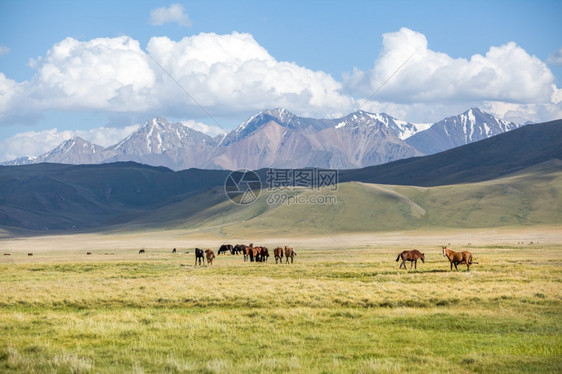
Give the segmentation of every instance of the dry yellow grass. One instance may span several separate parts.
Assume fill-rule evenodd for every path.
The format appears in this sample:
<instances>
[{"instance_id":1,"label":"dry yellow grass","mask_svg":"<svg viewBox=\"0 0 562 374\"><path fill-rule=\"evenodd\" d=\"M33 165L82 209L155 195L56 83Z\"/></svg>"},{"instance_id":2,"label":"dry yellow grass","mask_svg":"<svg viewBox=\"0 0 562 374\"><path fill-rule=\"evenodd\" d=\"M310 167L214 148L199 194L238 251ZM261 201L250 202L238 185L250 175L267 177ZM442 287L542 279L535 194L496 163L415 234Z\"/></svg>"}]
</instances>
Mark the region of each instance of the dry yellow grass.
<instances>
[{"instance_id":1,"label":"dry yellow grass","mask_svg":"<svg viewBox=\"0 0 562 374\"><path fill-rule=\"evenodd\" d=\"M559 372L562 368L561 276L562 238L557 227L532 230L486 230L342 235L336 237L254 238L250 240L270 246L287 243L294 245L298 254L293 265L245 263L240 256L219 255L214 266L193 267L193 252L172 254L170 248L217 247L224 240L218 235L197 240L179 231L75 235L2 240L2 251L13 255L0 257L0 372L198 372L202 373L325 372L361 373L380 372ZM448 262L441 256L439 244L449 244L454 248L471 250L477 263L470 272L450 272ZM426 253L426 263L418 263L418 272L399 270L395 259L399 251L413 247ZM227 242L250 242L237 237ZM139 248L145 248L147 253L139 256Z\"/></svg>"}]
</instances>

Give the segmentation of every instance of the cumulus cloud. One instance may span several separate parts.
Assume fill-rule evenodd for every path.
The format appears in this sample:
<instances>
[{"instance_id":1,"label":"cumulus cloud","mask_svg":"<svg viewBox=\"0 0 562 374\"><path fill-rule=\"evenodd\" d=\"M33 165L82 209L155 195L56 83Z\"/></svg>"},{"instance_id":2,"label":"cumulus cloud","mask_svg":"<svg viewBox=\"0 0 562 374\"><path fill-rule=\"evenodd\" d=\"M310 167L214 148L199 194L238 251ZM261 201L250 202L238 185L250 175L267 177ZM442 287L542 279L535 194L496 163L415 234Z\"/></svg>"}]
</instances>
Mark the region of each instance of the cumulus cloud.
<instances>
[{"instance_id":1,"label":"cumulus cloud","mask_svg":"<svg viewBox=\"0 0 562 374\"><path fill-rule=\"evenodd\" d=\"M528 54L525 50L513 42L498 46L492 46L485 55L475 54L468 59L462 58L453 58L447 54L429 49L426 37L421 33L402 27L399 31L383 34L383 48L372 69L367 71L357 69L345 75L343 81L346 92L363 103L363 109L376 111L382 109L395 116L412 121L434 121L474 106L490 110L495 114L503 113L509 118L525 118L539 121L561 112L560 100L555 99L560 95L552 73L546 64L536 57ZM362 102L379 89L371 102ZM512 108L507 112L500 108Z\"/></svg>"},{"instance_id":2,"label":"cumulus cloud","mask_svg":"<svg viewBox=\"0 0 562 374\"><path fill-rule=\"evenodd\" d=\"M23 156L38 156L47 152L69 139L78 136L92 143L105 147L115 144L130 134L138 129L141 125L133 125L122 128L109 128L103 127L86 130L66 130L60 131L56 128L47 130L37 131L30 131L19 133L9 138L0 141L0 161L8 161Z\"/></svg>"},{"instance_id":3,"label":"cumulus cloud","mask_svg":"<svg viewBox=\"0 0 562 374\"><path fill-rule=\"evenodd\" d=\"M345 77L345 85L349 92L366 97L378 88L410 57L410 59L401 71L387 83L377 96L378 100L400 103L409 103L467 101L486 100L526 103L531 102L535 103L548 102L553 94L552 85L555 78L544 62L533 56L513 42L497 47L491 47L485 55L475 54L469 59L453 58L446 54L429 49L426 37L422 34L403 27L397 32L383 34L383 49L373 69L366 72L357 70Z\"/></svg>"},{"instance_id":4,"label":"cumulus cloud","mask_svg":"<svg viewBox=\"0 0 562 374\"><path fill-rule=\"evenodd\" d=\"M28 104L40 109L87 109L117 111L136 111L141 107L149 105L150 91L154 84L155 76L145 53L140 47L139 42L127 36L113 38L98 38L87 41L79 41L73 38L67 38L56 44L47 52L46 56L30 62L30 66L38 71L30 83L28 94Z\"/></svg>"},{"instance_id":5,"label":"cumulus cloud","mask_svg":"<svg viewBox=\"0 0 562 374\"><path fill-rule=\"evenodd\" d=\"M324 72L311 70L291 62L278 61L268 53L266 49L259 45L250 34L233 32L232 34L222 35L206 33L184 38L177 42L165 37L154 37L148 42L147 50L180 84L204 106L213 108L216 112L227 111L259 110L269 107L284 107L309 114L325 113L327 108L338 110L345 108L351 108L352 100L341 92L341 84ZM161 74L161 84L167 88L160 91L159 99L168 104L185 107L187 99L184 95L178 95L178 89L166 74Z\"/></svg>"},{"instance_id":6,"label":"cumulus cloud","mask_svg":"<svg viewBox=\"0 0 562 374\"><path fill-rule=\"evenodd\" d=\"M548 57L547 62L549 64L556 66L562 66L562 48L560 48L560 49L550 56Z\"/></svg>"},{"instance_id":7,"label":"cumulus cloud","mask_svg":"<svg viewBox=\"0 0 562 374\"><path fill-rule=\"evenodd\" d=\"M340 92L342 87L332 76L320 71L314 71L290 62L278 61L249 34L233 32L232 34L221 35L204 33L174 41L166 37L151 38L145 51L141 48L139 42L127 36L80 41L73 38L67 38L55 44L44 56L31 61L30 66L37 71L32 80L21 82L12 81L0 73L0 119L4 122L15 113L49 110L71 110L143 113L178 117L190 115L196 111L204 115L198 105L203 106L215 115L233 114L271 107L284 107L304 115L324 115L330 112L351 110L353 100Z\"/></svg>"},{"instance_id":8,"label":"cumulus cloud","mask_svg":"<svg viewBox=\"0 0 562 374\"><path fill-rule=\"evenodd\" d=\"M0 56L2 56L8 54L10 52L10 48L4 45L0 45Z\"/></svg>"},{"instance_id":9,"label":"cumulus cloud","mask_svg":"<svg viewBox=\"0 0 562 374\"><path fill-rule=\"evenodd\" d=\"M175 3L167 7L163 7L152 10L150 16L150 23L153 25L158 26L162 25L166 23L177 23L178 25L187 27L191 26L191 22L183 6L180 4Z\"/></svg>"}]
</instances>

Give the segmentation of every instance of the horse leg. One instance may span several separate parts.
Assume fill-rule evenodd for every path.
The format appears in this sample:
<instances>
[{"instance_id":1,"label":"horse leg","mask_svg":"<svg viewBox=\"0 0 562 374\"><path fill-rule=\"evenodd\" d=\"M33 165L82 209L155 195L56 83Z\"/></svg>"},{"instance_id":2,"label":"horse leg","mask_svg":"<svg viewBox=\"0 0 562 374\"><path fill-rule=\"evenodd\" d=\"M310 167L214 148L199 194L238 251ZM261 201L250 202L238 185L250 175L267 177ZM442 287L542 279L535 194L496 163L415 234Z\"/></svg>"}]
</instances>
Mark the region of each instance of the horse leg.
<instances>
[{"instance_id":1,"label":"horse leg","mask_svg":"<svg viewBox=\"0 0 562 374\"><path fill-rule=\"evenodd\" d=\"M454 265L456 270L458 271L457 263L455 261Z\"/></svg>"},{"instance_id":2,"label":"horse leg","mask_svg":"<svg viewBox=\"0 0 562 374\"><path fill-rule=\"evenodd\" d=\"M450 270L451 272L453 267L453 263L451 260L450 262Z\"/></svg>"},{"instance_id":3,"label":"horse leg","mask_svg":"<svg viewBox=\"0 0 562 374\"><path fill-rule=\"evenodd\" d=\"M414 262L415 268L416 271L417 269L417 258Z\"/></svg>"}]
</instances>

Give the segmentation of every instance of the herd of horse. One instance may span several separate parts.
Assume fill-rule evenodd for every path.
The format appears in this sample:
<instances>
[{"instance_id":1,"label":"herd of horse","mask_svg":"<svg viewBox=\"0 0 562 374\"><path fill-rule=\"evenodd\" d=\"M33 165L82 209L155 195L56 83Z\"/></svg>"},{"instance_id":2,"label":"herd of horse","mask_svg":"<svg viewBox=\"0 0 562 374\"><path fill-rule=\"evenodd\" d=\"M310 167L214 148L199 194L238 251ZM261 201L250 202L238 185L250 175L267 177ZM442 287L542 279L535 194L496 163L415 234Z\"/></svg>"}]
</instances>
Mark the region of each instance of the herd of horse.
<instances>
[{"instance_id":1,"label":"herd of horse","mask_svg":"<svg viewBox=\"0 0 562 374\"><path fill-rule=\"evenodd\" d=\"M226 244L221 245L216 255L220 255L223 253L229 253L233 255L237 255L242 254L244 261L257 262L267 262L269 257L269 251L267 247L261 246L255 246L252 242L250 245L238 244L234 245ZM283 261L283 256L285 256L287 264L294 261L294 256L297 255L293 248L294 247L285 246L284 248L276 247L273 252L275 259L275 263L281 264ZM210 249L205 249L195 248L195 266L204 264L206 259L206 263L212 265L215 258L214 252ZM173 253L176 253L175 247L173 251Z\"/></svg>"},{"instance_id":2,"label":"herd of horse","mask_svg":"<svg viewBox=\"0 0 562 374\"><path fill-rule=\"evenodd\" d=\"M252 242L250 245L238 244L234 245L228 244L221 245L217 254L229 253L233 255L243 254L244 261L257 262L267 262L269 257L269 251L267 247L261 246L255 246ZM458 265L466 265L469 272L470 265L478 263L473 261L472 253L467 251L457 252L448 248L447 246L442 246L442 251L443 257L447 257L450 263L450 269L452 272L453 265L458 272ZM410 261L410 270L413 266L417 271L417 261L420 260L425 264L425 254L416 249L400 252L396 258L396 262L403 260L400 264L399 269L403 268L407 271L406 262ZM276 247L273 251L276 263L282 264L284 255L287 263L293 263L294 258L297 254L292 247L284 246L284 248L280 247ZM212 265L215 258L214 252L210 249L205 249L195 248L195 265L202 265L206 263ZM138 254L145 253L145 249L141 249ZM176 247L171 251L176 254Z\"/></svg>"},{"instance_id":3,"label":"herd of horse","mask_svg":"<svg viewBox=\"0 0 562 374\"><path fill-rule=\"evenodd\" d=\"M458 272L458 265L467 265L467 271L469 271L470 265L478 263L473 262L472 254L467 251L457 252L448 248L446 246L442 246L442 251L443 257L447 257L450 262L450 269L452 272L453 265ZM411 270L413 265L417 271L417 260L420 259L424 264L425 260L425 255L419 251L415 249L407 251L404 251L398 254L396 261L397 262L401 259L402 261L399 267L399 269L403 267L406 269L406 261L410 261L410 268Z\"/></svg>"}]
</instances>

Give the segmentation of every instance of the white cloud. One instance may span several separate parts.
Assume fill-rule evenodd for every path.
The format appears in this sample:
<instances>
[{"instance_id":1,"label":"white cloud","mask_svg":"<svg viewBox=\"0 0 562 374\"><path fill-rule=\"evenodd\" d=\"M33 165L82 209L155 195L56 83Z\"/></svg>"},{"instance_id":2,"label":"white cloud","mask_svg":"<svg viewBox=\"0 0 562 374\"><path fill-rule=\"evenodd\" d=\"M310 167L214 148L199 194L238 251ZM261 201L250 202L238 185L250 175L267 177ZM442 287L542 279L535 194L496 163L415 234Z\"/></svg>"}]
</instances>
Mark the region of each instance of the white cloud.
<instances>
[{"instance_id":1,"label":"white cloud","mask_svg":"<svg viewBox=\"0 0 562 374\"><path fill-rule=\"evenodd\" d=\"M334 111L345 112L352 109L353 100L340 92L342 86L328 74L308 69L291 62L277 61L248 34L234 32L226 35L208 34L204 33L174 41L166 37L154 37L149 41L146 52L140 48L139 42L127 36L79 41L73 38L67 38L55 44L44 56L30 62L36 73L31 80L22 82L13 81L0 74L0 121L7 123L10 117L23 112L29 113L47 110L98 111L136 113L179 117L202 111L184 89L210 112L216 115L245 113L271 107L284 107L302 115L328 115Z\"/></svg>"},{"instance_id":2,"label":"white cloud","mask_svg":"<svg viewBox=\"0 0 562 374\"><path fill-rule=\"evenodd\" d=\"M204 33L177 41L173 41L166 37L154 37L148 42L147 50L180 84L204 106L212 109L214 113L238 111L259 110L269 107L284 107L302 114L323 114L335 110L352 109L352 99L341 93L341 84L324 72L311 70L291 62L278 61L273 57L249 34L233 32L232 34L222 35ZM163 104L177 106L194 105L191 101L164 72L161 72L159 98Z\"/></svg>"},{"instance_id":3,"label":"white cloud","mask_svg":"<svg viewBox=\"0 0 562 374\"><path fill-rule=\"evenodd\" d=\"M0 56L2 56L8 54L10 52L10 48L4 45L0 45Z\"/></svg>"},{"instance_id":4,"label":"white cloud","mask_svg":"<svg viewBox=\"0 0 562 374\"><path fill-rule=\"evenodd\" d=\"M30 66L38 71L30 83L26 106L33 106L38 109L86 109L116 111L136 111L141 107L149 105L150 91L154 84L155 76L150 66L146 55L140 47L139 42L127 36L112 38L98 38L83 42L72 38L67 38L56 44L48 51L46 56L30 62Z\"/></svg>"},{"instance_id":5,"label":"white cloud","mask_svg":"<svg viewBox=\"0 0 562 374\"><path fill-rule=\"evenodd\" d=\"M133 125L122 128L107 128L103 127L86 130L78 130L74 131L68 130L60 131L56 128L47 130L37 131L30 131L19 133L9 138L0 141L0 161L8 161L23 156L38 156L47 152L61 144L63 142L76 136L80 137L95 144L105 147L115 144L130 134L138 129L141 125Z\"/></svg>"},{"instance_id":6,"label":"white cloud","mask_svg":"<svg viewBox=\"0 0 562 374\"><path fill-rule=\"evenodd\" d=\"M206 125L206 124L192 120L187 120L189 121L182 121L181 123L185 126L203 133L213 137L224 134L225 132L222 128L215 126Z\"/></svg>"},{"instance_id":7,"label":"white cloud","mask_svg":"<svg viewBox=\"0 0 562 374\"><path fill-rule=\"evenodd\" d=\"M524 118L538 121L556 118L562 110L559 98L561 92L556 86L554 77L547 65L536 57L530 55L513 41L501 46L492 46L485 55L475 54L470 59L453 58L446 54L429 49L426 37L422 34L406 28L401 28L398 32L383 34L383 49L371 70L363 71L356 69L351 73L344 76L344 87L351 96L366 98L380 89L370 102L363 104L363 109L376 111L381 109L394 116L413 121L434 121L465 110L470 107L481 107L497 114L504 113L507 119ZM512 109L506 111L499 109L508 107Z\"/></svg>"},{"instance_id":8,"label":"white cloud","mask_svg":"<svg viewBox=\"0 0 562 374\"><path fill-rule=\"evenodd\" d=\"M191 26L191 22L184 8L181 4L171 4L169 7L163 7L152 10L150 16L150 23L153 25L158 26L162 25L166 23L177 23L178 25L187 27Z\"/></svg>"},{"instance_id":9,"label":"white cloud","mask_svg":"<svg viewBox=\"0 0 562 374\"><path fill-rule=\"evenodd\" d=\"M560 48L560 49L550 56L548 57L547 62L549 64L556 66L562 66L562 48Z\"/></svg>"},{"instance_id":10,"label":"white cloud","mask_svg":"<svg viewBox=\"0 0 562 374\"><path fill-rule=\"evenodd\" d=\"M469 59L451 57L446 54L430 50L424 34L403 28L396 32L383 34L383 49L373 69L367 72L356 70L345 78L346 88L352 93L366 97L377 89L411 56L404 68L392 78L388 82L375 98L379 100L401 103L421 103L487 100L526 103L543 103L549 101L553 93L552 87L554 76L545 64L536 57L529 54L513 42L497 47L491 47L485 55L475 54Z\"/></svg>"}]
</instances>

